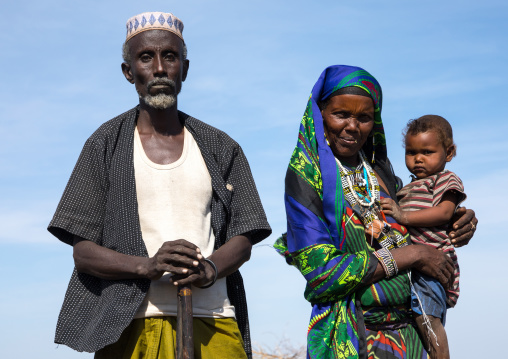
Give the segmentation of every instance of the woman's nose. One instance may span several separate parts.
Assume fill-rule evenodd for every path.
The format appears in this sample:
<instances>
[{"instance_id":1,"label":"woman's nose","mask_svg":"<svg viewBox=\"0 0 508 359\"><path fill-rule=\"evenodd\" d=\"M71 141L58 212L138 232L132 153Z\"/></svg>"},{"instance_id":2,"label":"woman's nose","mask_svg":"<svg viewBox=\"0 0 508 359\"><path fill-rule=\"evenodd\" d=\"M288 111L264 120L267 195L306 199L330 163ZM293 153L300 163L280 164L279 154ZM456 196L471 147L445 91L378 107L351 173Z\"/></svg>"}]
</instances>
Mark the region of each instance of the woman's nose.
<instances>
[{"instance_id":1,"label":"woman's nose","mask_svg":"<svg viewBox=\"0 0 508 359\"><path fill-rule=\"evenodd\" d=\"M359 130L359 123L356 118L352 117L350 117L347 121L346 129L355 131Z\"/></svg>"}]
</instances>

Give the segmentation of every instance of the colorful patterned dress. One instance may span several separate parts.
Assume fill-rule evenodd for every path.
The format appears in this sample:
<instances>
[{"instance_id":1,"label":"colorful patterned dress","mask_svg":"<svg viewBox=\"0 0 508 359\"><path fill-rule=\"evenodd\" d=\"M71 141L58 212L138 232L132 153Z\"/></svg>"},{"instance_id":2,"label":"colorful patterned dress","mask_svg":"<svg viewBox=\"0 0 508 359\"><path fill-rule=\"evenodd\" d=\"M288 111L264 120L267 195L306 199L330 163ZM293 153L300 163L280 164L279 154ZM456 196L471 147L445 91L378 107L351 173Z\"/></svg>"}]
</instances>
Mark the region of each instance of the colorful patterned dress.
<instances>
[{"instance_id":1,"label":"colorful patterned dress","mask_svg":"<svg viewBox=\"0 0 508 359\"><path fill-rule=\"evenodd\" d=\"M362 223L353 213L343 194L340 174L333 155L324 137L323 121L317 103L339 88L353 86L361 87L371 95L375 105L374 137L369 139L363 149L369 159L375 156L373 167L390 189L391 198L395 196L395 178L386 154L385 138L381 118L381 88L375 79L363 69L347 66L332 66L325 70L314 87L301 123L297 145L292 155L286 177L285 198L288 226L287 236L281 237L275 244L276 249L285 256L287 262L297 267L307 280L304 296L313 306L308 330L307 357L314 359L357 358L428 358L415 327L411 324L409 279L406 272L400 272L397 276L368 285L377 265L377 258L372 254L375 249L367 243ZM394 230L407 237L407 230L403 227L393 224Z\"/></svg>"}]
</instances>

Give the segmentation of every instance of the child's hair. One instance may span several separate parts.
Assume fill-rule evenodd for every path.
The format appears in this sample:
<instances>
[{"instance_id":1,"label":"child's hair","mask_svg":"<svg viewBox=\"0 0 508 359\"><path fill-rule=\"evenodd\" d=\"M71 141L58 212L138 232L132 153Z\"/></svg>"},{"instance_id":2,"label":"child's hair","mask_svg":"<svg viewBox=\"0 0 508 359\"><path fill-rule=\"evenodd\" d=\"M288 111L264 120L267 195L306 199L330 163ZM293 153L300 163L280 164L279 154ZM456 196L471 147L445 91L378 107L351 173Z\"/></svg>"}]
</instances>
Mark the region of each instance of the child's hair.
<instances>
[{"instance_id":1,"label":"child's hair","mask_svg":"<svg viewBox=\"0 0 508 359\"><path fill-rule=\"evenodd\" d=\"M456 155L456 146L453 140L453 133L452 128L448 121L442 117L437 115L425 115L415 119L413 119L408 122L406 127L403 132L403 136L404 140L408 134L414 136L418 134L432 131L437 134L440 141L446 151L450 146L454 145L453 152L453 157L457 156Z\"/></svg>"}]
</instances>

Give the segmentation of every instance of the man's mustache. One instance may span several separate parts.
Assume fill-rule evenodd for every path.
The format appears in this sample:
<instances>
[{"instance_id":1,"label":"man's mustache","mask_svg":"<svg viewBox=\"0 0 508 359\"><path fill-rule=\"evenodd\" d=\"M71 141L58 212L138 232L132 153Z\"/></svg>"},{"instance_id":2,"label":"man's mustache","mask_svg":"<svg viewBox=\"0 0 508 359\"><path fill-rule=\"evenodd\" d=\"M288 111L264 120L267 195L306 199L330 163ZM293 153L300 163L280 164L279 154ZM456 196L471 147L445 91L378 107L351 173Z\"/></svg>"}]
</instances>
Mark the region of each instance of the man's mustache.
<instances>
[{"instance_id":1,"label":"man's mustache","mask_svg":"<svg viewBox=\"0 0 508 359\"><path fill-rule=\"evenodd\" d=\"M167 78L158 78L151 80L147 85L148 90L150 90L153 86L162 85L168 86L172 88L172 89L176 88L176 84L175 81L172 80Z\"/></svg>"}]
</instances>

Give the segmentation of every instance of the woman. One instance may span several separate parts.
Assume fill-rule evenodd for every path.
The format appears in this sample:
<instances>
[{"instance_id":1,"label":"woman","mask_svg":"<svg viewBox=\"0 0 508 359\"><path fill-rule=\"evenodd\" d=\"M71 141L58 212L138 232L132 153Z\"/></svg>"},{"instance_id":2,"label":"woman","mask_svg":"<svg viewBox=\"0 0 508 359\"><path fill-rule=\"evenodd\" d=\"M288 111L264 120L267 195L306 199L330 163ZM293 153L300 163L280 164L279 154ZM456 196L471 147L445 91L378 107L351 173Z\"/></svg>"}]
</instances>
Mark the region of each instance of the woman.
<instances>
[{"instance_id":1,"label":"woman","mask_svg":"<svg viewBox=\"0 0 508 359\"><path fill-rule=\"evenodd\" d=\"M358 67L332 66L325 70L314 87L301 124L297 143L287 171L285 200L288 223L287 236L277 241L276 248L285 255L287 261L297 267L307 279L305 297L313 306L308 333L308 358L363 358L367 357L400 358L427 358L427 354L411 320L410 301L411 294L410 269L415 269L438 280L446 286L454 267L446 255L428 246L407 245L407 230L390 218L384 217L379 207L379 199L386 197L396 198L397 182L387 156L385 139L381 117L382 92L379 84L369 73ZM470 212L458 224L463 230L470 230L477 221Z\"/></svg>"}]
</instances>

